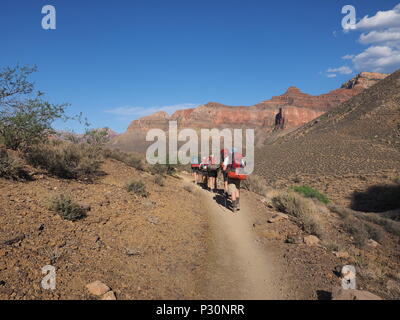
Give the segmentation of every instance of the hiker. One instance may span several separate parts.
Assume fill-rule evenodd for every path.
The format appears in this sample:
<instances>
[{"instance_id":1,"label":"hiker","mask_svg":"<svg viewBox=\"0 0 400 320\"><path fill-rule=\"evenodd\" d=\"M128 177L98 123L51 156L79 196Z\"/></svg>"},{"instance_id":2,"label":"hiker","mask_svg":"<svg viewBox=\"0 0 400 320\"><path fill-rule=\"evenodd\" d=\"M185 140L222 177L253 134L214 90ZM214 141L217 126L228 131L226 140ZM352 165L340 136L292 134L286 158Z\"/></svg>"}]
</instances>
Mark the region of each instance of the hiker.
<instances>
[{"instance_id":1,"label":"hiker","mask_svg":"<svg viewBox=\"0 0 400 320\"><path fill-rule=\"evenodd\" d=\"M223 178L224 184L224 193L227 198L228 194L228 176L227 166L229 163L229 150L227 149L222 149L220 154L222 155L220 156L221 162L221 170ZM224 164L226 161L227 165L225 167Z\"/></svg>"},{"instance_id":2,"label":"hiker","mask_svg":"<svg viewBox=\"0 0 400 320\"><path fill-rule=\"evenodd\" d=\"M246 166L242 155L233 148L230 153L230 157L225 160L223 165L223 169L228 171L228 192L231 198L232 210L235 214L236 211L240 210L240 188L241 180L246 179L247 176L244 174L242 169Z\"/></svg>"},{"instance_id":3,"label":"hiker","mask_svg":"<svg viewBox=\"0 0 400 320\"><path fill-rule=\"evenodd\" d=\"M201 183L205 186L207 187L208 183L208 174L207 170L209 162L209 158L208 157L204 157L201 162L199 168L201 173L202 179Z\"/></svg>"},{"instance_id":4,"label":"hiker","mask_svg":"<svg viewBox=\"0 0 400 320\"><path fill-rule=\"evenodd\" d=\"M200 173L199 170L200 164L198 163L198 159L197 157L193 157L191 162L191 166L192 172L194 179L194 183L197 185L199 182L199 177Z\"/></svg>"},{"instance_id":5,"label":"hiker","mask_svg":"<svg viewBox=\"0 0 400 320\"><path fill-rule=\"evenodd\" d=\"M285 126L285 119L284 117L282 108L279 108L279 113L276 115L275 120L275 124L274 131L279 130L283 130Z\"/></svg>"},{"instance_id":6,"label":"hiker","mask_svg":"<svg viewBox=\"0 0 400 320\"><path fill-rule=\"evenodd\" d=\"M207 169L208 171L208 187L211 192L216 193L217 191L217 180L218 172L220 167L218 163L217 165L217 161L213 154L209 158L209 164Z\"/></svg>"}]
</instances>

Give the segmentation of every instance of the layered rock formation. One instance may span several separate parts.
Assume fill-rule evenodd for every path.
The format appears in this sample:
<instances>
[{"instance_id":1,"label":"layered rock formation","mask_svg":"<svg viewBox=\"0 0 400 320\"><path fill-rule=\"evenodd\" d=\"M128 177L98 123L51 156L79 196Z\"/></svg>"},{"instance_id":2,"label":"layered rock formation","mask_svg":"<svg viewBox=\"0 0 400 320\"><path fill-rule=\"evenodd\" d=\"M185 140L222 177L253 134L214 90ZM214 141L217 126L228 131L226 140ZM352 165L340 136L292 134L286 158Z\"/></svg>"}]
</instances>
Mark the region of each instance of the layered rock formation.
<instances>
[{"instance_id":1,"label":"layered rock formation","mask_svg":"<svg viewBox=\"0 0 400 320\"><path fill-rule=\"evenodd\" d=\"M290 87L284 94L262 102L253 106L228 106L218 103L212 102L194 109L179 110L170 116L164 112L159 112L132 122L126 132L116 137L112 141L113 146L129 151L142 152L146 146L145 137L148 130L155 128L167 130L169 125L169 121L178 121L178 128L191 128L195 129L210 128L251 128L256 129L256 133L262 132L267 133L273 130L275 116L279 108L283 107L287 130L292 130L309 122L342 103L348 100L387 76L383 74L371 73L361 73L338 89L318 96L313 96L302 92L297 87Z\"/></svg>"}]
</instances>

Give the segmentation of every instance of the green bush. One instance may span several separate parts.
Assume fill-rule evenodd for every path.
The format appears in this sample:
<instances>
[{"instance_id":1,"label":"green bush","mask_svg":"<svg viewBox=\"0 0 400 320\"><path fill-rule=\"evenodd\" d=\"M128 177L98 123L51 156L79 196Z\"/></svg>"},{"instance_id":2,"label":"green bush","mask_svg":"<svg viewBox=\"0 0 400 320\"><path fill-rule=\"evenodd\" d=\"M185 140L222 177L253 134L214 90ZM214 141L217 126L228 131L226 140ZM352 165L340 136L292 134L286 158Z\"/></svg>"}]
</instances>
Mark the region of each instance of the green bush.
<instances>
[{"instance_id":1,"label":"green bush","mask_svg":"<svg viewBox=\"0 0 400 320\"><path fill-rule=\"evenodd\" d=\"M0 136L2 141L8 149L18 150L19 149L25 150L29 146L46 141L50 133L54 132L51 126L54 121L58 119L73 119L66 116L65 111L68 104L52 104L44 100L42 92L34 93L34 84L28 81L28 76L32 73L36 71L36 67L17 67L13 68L7 67L0 70Z\"/></svg>"},{"instance_id":2,"label":"green bush","mask_svg":"<svg viewBox=\"0 0 400 320\"><path fill-rule=\"evenodd\" d=\"M31 147L25 156L28 163L35 167L43 169L56 176L61 178L72 179L90 178L97 174L103 161L101 156L96 149L84 144L74 144L66 142L60 143L59 141L54 143L43 144Z\"/></svg>"},{"instance_id":3,"label":"green bush","mask_svg":"<svg viewBox=\"0 0 400 320\"><path fill-rule=\"evenodd\" d=\"M146 185L141 181L130 181L126 186L127 191L130 192L134 193L139 196L144 197L148 197L149 195L149 194L146 190Z\"/></svg>"},{"instance_id":4,"label":"green bush","mask_svg":"<svg viewBox=\"0 0 400 320\"><path fill-rule=\"evenodd\" d=\"M69 196L63 195L58 195L54 197L49 201L48 209L59 214L63 219L71 221L76 221L85 218L88 210L84 208L78 204L73 201Z\"/></svg>"},{"instance_id":5,"label":"green bush","mask_svg":"<svg viewBox=\"0 0 400 320\"><path fill-rule=\"evenodd\" d=\"M302 194L304 197L316 199L320 201L322 203L326 204L330 203L330 201L325 195L314 189L308 186L295 186L291 188L291 189L298 193Z\"/></svg>"},{"instance_id":6,"label":"green bush","mask_svg":"<svg viewBox=\"0 0 400 320\"><path fill-rule=\"evenodd\" d=\"M4 177L2 178L17 180L21 179L25 179L29 176L28 175L24 169L21 161L18 159L14 157L10 156L6 149L1 149L0 147L0 177Z\"/></svg>"}]
</instances>

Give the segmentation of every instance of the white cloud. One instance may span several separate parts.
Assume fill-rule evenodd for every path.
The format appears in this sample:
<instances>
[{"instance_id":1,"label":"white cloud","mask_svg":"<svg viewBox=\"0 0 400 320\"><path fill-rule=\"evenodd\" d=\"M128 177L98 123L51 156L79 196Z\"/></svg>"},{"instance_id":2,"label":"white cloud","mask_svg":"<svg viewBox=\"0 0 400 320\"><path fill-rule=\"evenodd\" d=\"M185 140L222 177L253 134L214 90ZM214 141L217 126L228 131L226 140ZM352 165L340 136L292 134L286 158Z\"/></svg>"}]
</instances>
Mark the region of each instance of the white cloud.
<instances>
[{"instance_id":1,"label":"white cloud","mask_svg":"<svg viewBox=\"0 0 400 320\"><path fill-rule=\"evenodd\" d=\"M351 55L350 54L343 56L342 59L347 60L352 60L354 57L354 55Z\"/></svg>"},{"instance_id":2,"label":"white cloud","mask_svg":"<svg viewBox=\"0 0 400 320\"><path fill-rule=\"evenodd\" d=\"M400 43L400 28L388 28L390 29L376 31L372 31L368 33L365 33L361 34L359 41L363 44L385 43L389 44L390 45L396 45L399 41Z\"/></svg>"},{"instance_id":3,"label":"white cloud","mask_svg":"<svg viewBox=\"0 0 400 320\"><path fill-rule=\"evenodd\" d=\"M363 52L353 55L347 55L341 58L352 61L354 69L359 72L366 71L391 73L400 68L400 3L391 10L383 11L379 11L374 15L370 17L366 16L356 24L356 31L366 30L360 36L358 42L368 46Z\"/></svg>"},{"instance_id":4,"label":"white cloud","mask_svg":"<svg viewBox=\"0 0 400 320\"><path fill-rule=\"evenodd\" d=\"M400 27L400 3L394 9L386 11L378 11L373 17L366 16L362 19L356 24L356 29L374 29L381 28Z\"/></svg>"},{"instance_id":5,"label":"white cloud","mask_svg":"<svg viewBox=\"0 0 400 320\"><path fill-rule=\"evenodd\" d=\"M395 49L385 46L372 46L365 50L365 51L354 57L353 62L356 69L361 71L364 70L376 72L387 72L395 69L400 67L400 50Z\"/></svg>"},{"instance_id":6,"label":"white cloud","mask_svg":"<svg viewBox=\"0 0 400 320\"><path fill-rule=\"evenodd\" d=\"M331 68L326 71L329 73L337 73L345 75L350 74L353 72L350 68L346 66L341 66L343 67L335 68Z\"/></svg>"},{"instance_id":7,"label":"white cloud","mask_svg":"<svg viewBox=\"0 0 400 320\"><path fill-rule=\"evenodd\" d=\"M163 111L169 114L171 114L178 110L185 109L196 108L200 104L190 103L183 103L181 104L172 105L166 106L154 107L144 108L146 107L129 106L125 106L107 110L104 112L111 114L121 116L142 117L153 114L157 112Z\"/></svg>"},{"instance_id":8,"label":"white cloud","mask_svg":"<svg viewBox=\"0 0 400 320\"><path fill-rule=\"evenodd\" d=\"M335 68L329 68L326 72L326 76L329 78L333 78L337 77L337 74L346 75L351 74L353 73L352 69L347 66L341 66L343 67Z\"/></svg>"}]
</instances>

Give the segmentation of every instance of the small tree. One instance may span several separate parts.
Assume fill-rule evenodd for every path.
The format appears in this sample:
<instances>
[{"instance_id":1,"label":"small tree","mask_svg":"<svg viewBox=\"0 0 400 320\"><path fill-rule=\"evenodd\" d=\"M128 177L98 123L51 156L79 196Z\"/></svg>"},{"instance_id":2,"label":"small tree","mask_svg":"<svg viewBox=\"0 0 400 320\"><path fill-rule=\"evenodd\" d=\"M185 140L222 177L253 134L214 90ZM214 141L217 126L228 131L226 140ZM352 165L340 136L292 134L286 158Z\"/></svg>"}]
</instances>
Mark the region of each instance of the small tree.
<instances>
[{"instance_id":1,"label":"small tree","mask_svg":"<svg viewBox=\"0 0 400 320\"><path fill-rule=\"evenodd\" d=\"M86 132L84 136L84 140L90 145L94 147L101 148L110 141L109 130L108 128L104 128L102 129L98 129L86 130Z\"/></svg>"},{"instance_id":2,"label":"small tree","mask_svg":"<svg viewBox=\"0 0 400 320\"><path fill-rule=\"evenodd\" d=\"M24 149L32 145L44 141L48 135L54 133L51 125L55 119L72 119L65 115L65 109L69 104L53 104L44 100L42 92L34 92L34 84L26 79L31 74L37 71L36 67L18 66L14 68L7 67L0 70L0 136L3 143L6 147L15 150L20 149Z\"/></svg>"}]
</instances>

